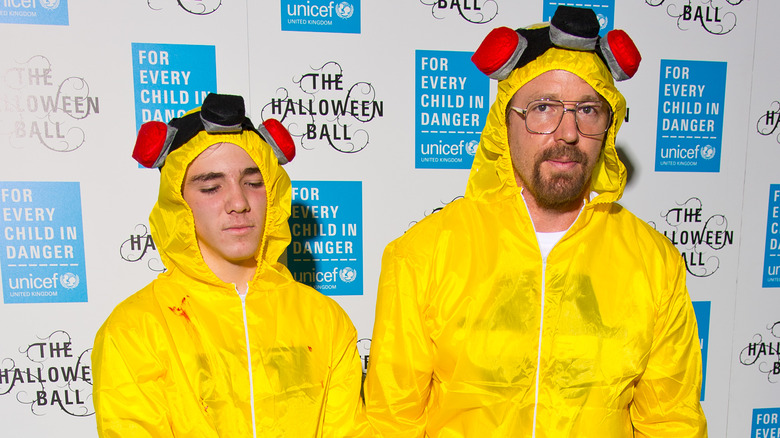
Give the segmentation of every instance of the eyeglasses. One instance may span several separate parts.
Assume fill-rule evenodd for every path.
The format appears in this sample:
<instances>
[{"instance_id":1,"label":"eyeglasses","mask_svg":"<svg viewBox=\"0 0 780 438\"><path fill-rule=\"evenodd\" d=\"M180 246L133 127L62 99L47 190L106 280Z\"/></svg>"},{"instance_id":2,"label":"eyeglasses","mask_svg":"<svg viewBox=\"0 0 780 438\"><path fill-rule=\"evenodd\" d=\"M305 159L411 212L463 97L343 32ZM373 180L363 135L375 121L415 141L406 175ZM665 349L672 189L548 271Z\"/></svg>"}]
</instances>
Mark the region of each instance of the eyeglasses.
<instances>
[{"instance_id":1,"label":"eyeglasses","mask_svg":"<svg viewBox=\"0 0 780 438\"><path fill-rule=\"evenodd\" d=\"M510 108L523 117L528 131L539 134L549 134L555 132L562 120L565 113L569 111L573 112L577 129L582 135L593 136L604 134L609 128L612 116L612 111L609 105L598 101L592 102L583 102L542 99L530 102L525 109L514 107ZM566 105L574 105L574 108L566 108Z\"/></svg>"}]
</instances>

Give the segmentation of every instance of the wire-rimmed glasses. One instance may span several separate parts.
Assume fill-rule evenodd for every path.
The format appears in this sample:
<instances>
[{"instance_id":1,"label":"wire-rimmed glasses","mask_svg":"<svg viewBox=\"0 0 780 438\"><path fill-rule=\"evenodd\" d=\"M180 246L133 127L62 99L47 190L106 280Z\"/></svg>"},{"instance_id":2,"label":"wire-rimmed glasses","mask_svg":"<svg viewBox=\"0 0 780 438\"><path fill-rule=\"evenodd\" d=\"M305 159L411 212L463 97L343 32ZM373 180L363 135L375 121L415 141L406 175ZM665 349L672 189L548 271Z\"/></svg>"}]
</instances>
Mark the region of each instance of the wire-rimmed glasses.
<instances>
[{"instance_id":1,"label":"wire-rimmed glasses","mask_svg":"<svg viewBox=\"0 0 780 438\"><path fill-rule=\"evenodd\" d=\"M548 99L539 99L529 103L526 108L510 107L516 112L522 116L529 132L540 134L551 134L558 128L566 112L573 112L577 129L582 134L588 136L597 136L607 132L611 123L612 111L608 104L598 101L587 101L583 102L573 101L564 101ZM566 108L571 105L575 108Z\"/></svg>"}]
</instances>

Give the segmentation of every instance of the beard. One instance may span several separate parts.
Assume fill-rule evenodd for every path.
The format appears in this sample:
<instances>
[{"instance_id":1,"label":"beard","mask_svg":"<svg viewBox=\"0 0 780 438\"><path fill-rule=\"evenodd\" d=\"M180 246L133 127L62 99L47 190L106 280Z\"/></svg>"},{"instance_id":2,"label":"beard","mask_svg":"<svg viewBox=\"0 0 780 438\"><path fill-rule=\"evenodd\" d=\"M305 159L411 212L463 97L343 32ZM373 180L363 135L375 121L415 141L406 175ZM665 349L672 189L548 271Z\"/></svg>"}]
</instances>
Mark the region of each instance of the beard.
<instances>
[{"instance_id":1,"label":"beard","mask_svg":"<svg viewBox=\"0 0 780 438\"><path fill-rule=\"evenodd\" d=\"M566 210L576 203L581 203L590 181L590 173L585 171L591 168L588 157L575 146L568 144L560 144L545 150L538 156L534 163L531 181L525 181L526 186L541 207L554 210ZM541 166L544 161L553 160L564 157L580 164L575 169L566 172L552 171L546 175L542 175Z\"/></svg>"}]
</instances>

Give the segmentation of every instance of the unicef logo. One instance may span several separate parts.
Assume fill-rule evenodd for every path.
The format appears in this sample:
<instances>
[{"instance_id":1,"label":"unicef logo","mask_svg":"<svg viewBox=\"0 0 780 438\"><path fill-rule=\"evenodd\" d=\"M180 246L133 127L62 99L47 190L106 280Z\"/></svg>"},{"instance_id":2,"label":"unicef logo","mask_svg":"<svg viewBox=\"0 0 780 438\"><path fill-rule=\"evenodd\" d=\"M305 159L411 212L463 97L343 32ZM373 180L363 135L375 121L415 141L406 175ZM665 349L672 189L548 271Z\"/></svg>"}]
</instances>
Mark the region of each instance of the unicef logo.
<instances>
[{"instance_id":1,"label":"unicef logo","mask_svg":"<svg viewBox=\"0 0 780 438\"><path fill-rule=\"evenodd\" d=\"M40 3L42 7L49 10L53 10L58 8L60 3L60 0L40 0Z\"/></svg>"},{"instance_id":2,"label":"unicef logo","mask_svg":"<svg viewBox=\"0 0 780 438\"><path fill-rule=\"evenodd\" d=\"M702 158L707 160L711 159L715 156L716 152L716 148L710 145L706 145L702 147L701 152Z\"/></svg>"},{"instance_id":3,"label":"unicef logo","mask_svg":"<svg viewBox=\"0 0 780 438\"><path fill-rule=\"evenodd\" d=\"M60 277L60 281L63 287L67 289L73 289L78 286L79 282L79 278L76 274L70 273L65 273Z\"/></svg>"},{"instance_id":4,"label":"unicef logo","mask_svg":"<svg viewBox=\"0 0 780 438\"><path fill-rule=\"evenodd\" d=\"M339 3L336 7L336 12L337 16L343 19L349 19L353 15L354 11L354 6L348 2L344 1Z\"/></svg>"},{"instance_id":5,"label":"unicef logo","mask_svg":"<svg viewBox=\"0 0 780 438\"><path fill-rule=\"evenodd\" d=\"M479 143L475 140L473 140L466 144L466 152L470 155L475 155L478 148Z\"/></svg>"},{"instance_id":6,"label":"unicef logo","mask_svg":"<svg viewBox=\"0 0 780 438\"><path fill-rule=\"evenodd\" d=\"M357 271L354 269L350 267L346 267L340 270L339 277L346 283L350 283L354 281L356 279L357 275Z\"/></svg>"},{"instance_id":7,"label":"unicef logo","mask_svg":"<svg viewBox=\"0 0 780 438\"><path fill-rule=\"evenodd\" d=\"M605 29L609 22L608 17L603 14L598 14L597 16L599 24L601 29Z\"/></svg>"}]
</instances>

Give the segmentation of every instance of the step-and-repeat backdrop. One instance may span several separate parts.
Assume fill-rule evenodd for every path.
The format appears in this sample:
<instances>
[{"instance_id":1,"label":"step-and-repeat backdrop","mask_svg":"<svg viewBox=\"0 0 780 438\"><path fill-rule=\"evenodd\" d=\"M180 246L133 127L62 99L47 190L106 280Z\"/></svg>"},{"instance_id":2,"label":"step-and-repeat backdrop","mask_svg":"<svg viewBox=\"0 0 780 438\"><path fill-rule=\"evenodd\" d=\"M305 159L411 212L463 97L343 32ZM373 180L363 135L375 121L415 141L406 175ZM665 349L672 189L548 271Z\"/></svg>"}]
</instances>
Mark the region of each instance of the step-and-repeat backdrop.
<instances>
[{"instance_id":1,"label":"step-and-repeat backdrop","mask_svg":"<svg viewBox=\"0 0 780 438\"><path fill-rule=\"evenodd\" d=\"M139 168L130 156L138 126L147 120L169 120L200 104L208 92L244 95L253 122L276 117L293 134L299 155L287 168L293 181L292 243L285 257L296 278L335 298L349 313L359 333L358 350L368 360L382 248L418 221L461 196L495 86L470 63L470 55L493 27L519 27L548 20L558 3L550 0L254 1L190 0L0 0L0 291L0 407L3 436L95 437L90 355L95 332L114 306L164 271L146 220L157 195L158 171ZM669 238L687 259L689 287L698 319L705 376L701 395L713 438L780 436L780 129L780 60L775 29L780 3L774 0L569 0L565 3L595 8L604 30L627 29L644 56L637 76L619 85L628 100L628 112L617 145L631 175L622 203Z\"/></svg>"}]
</instances>

